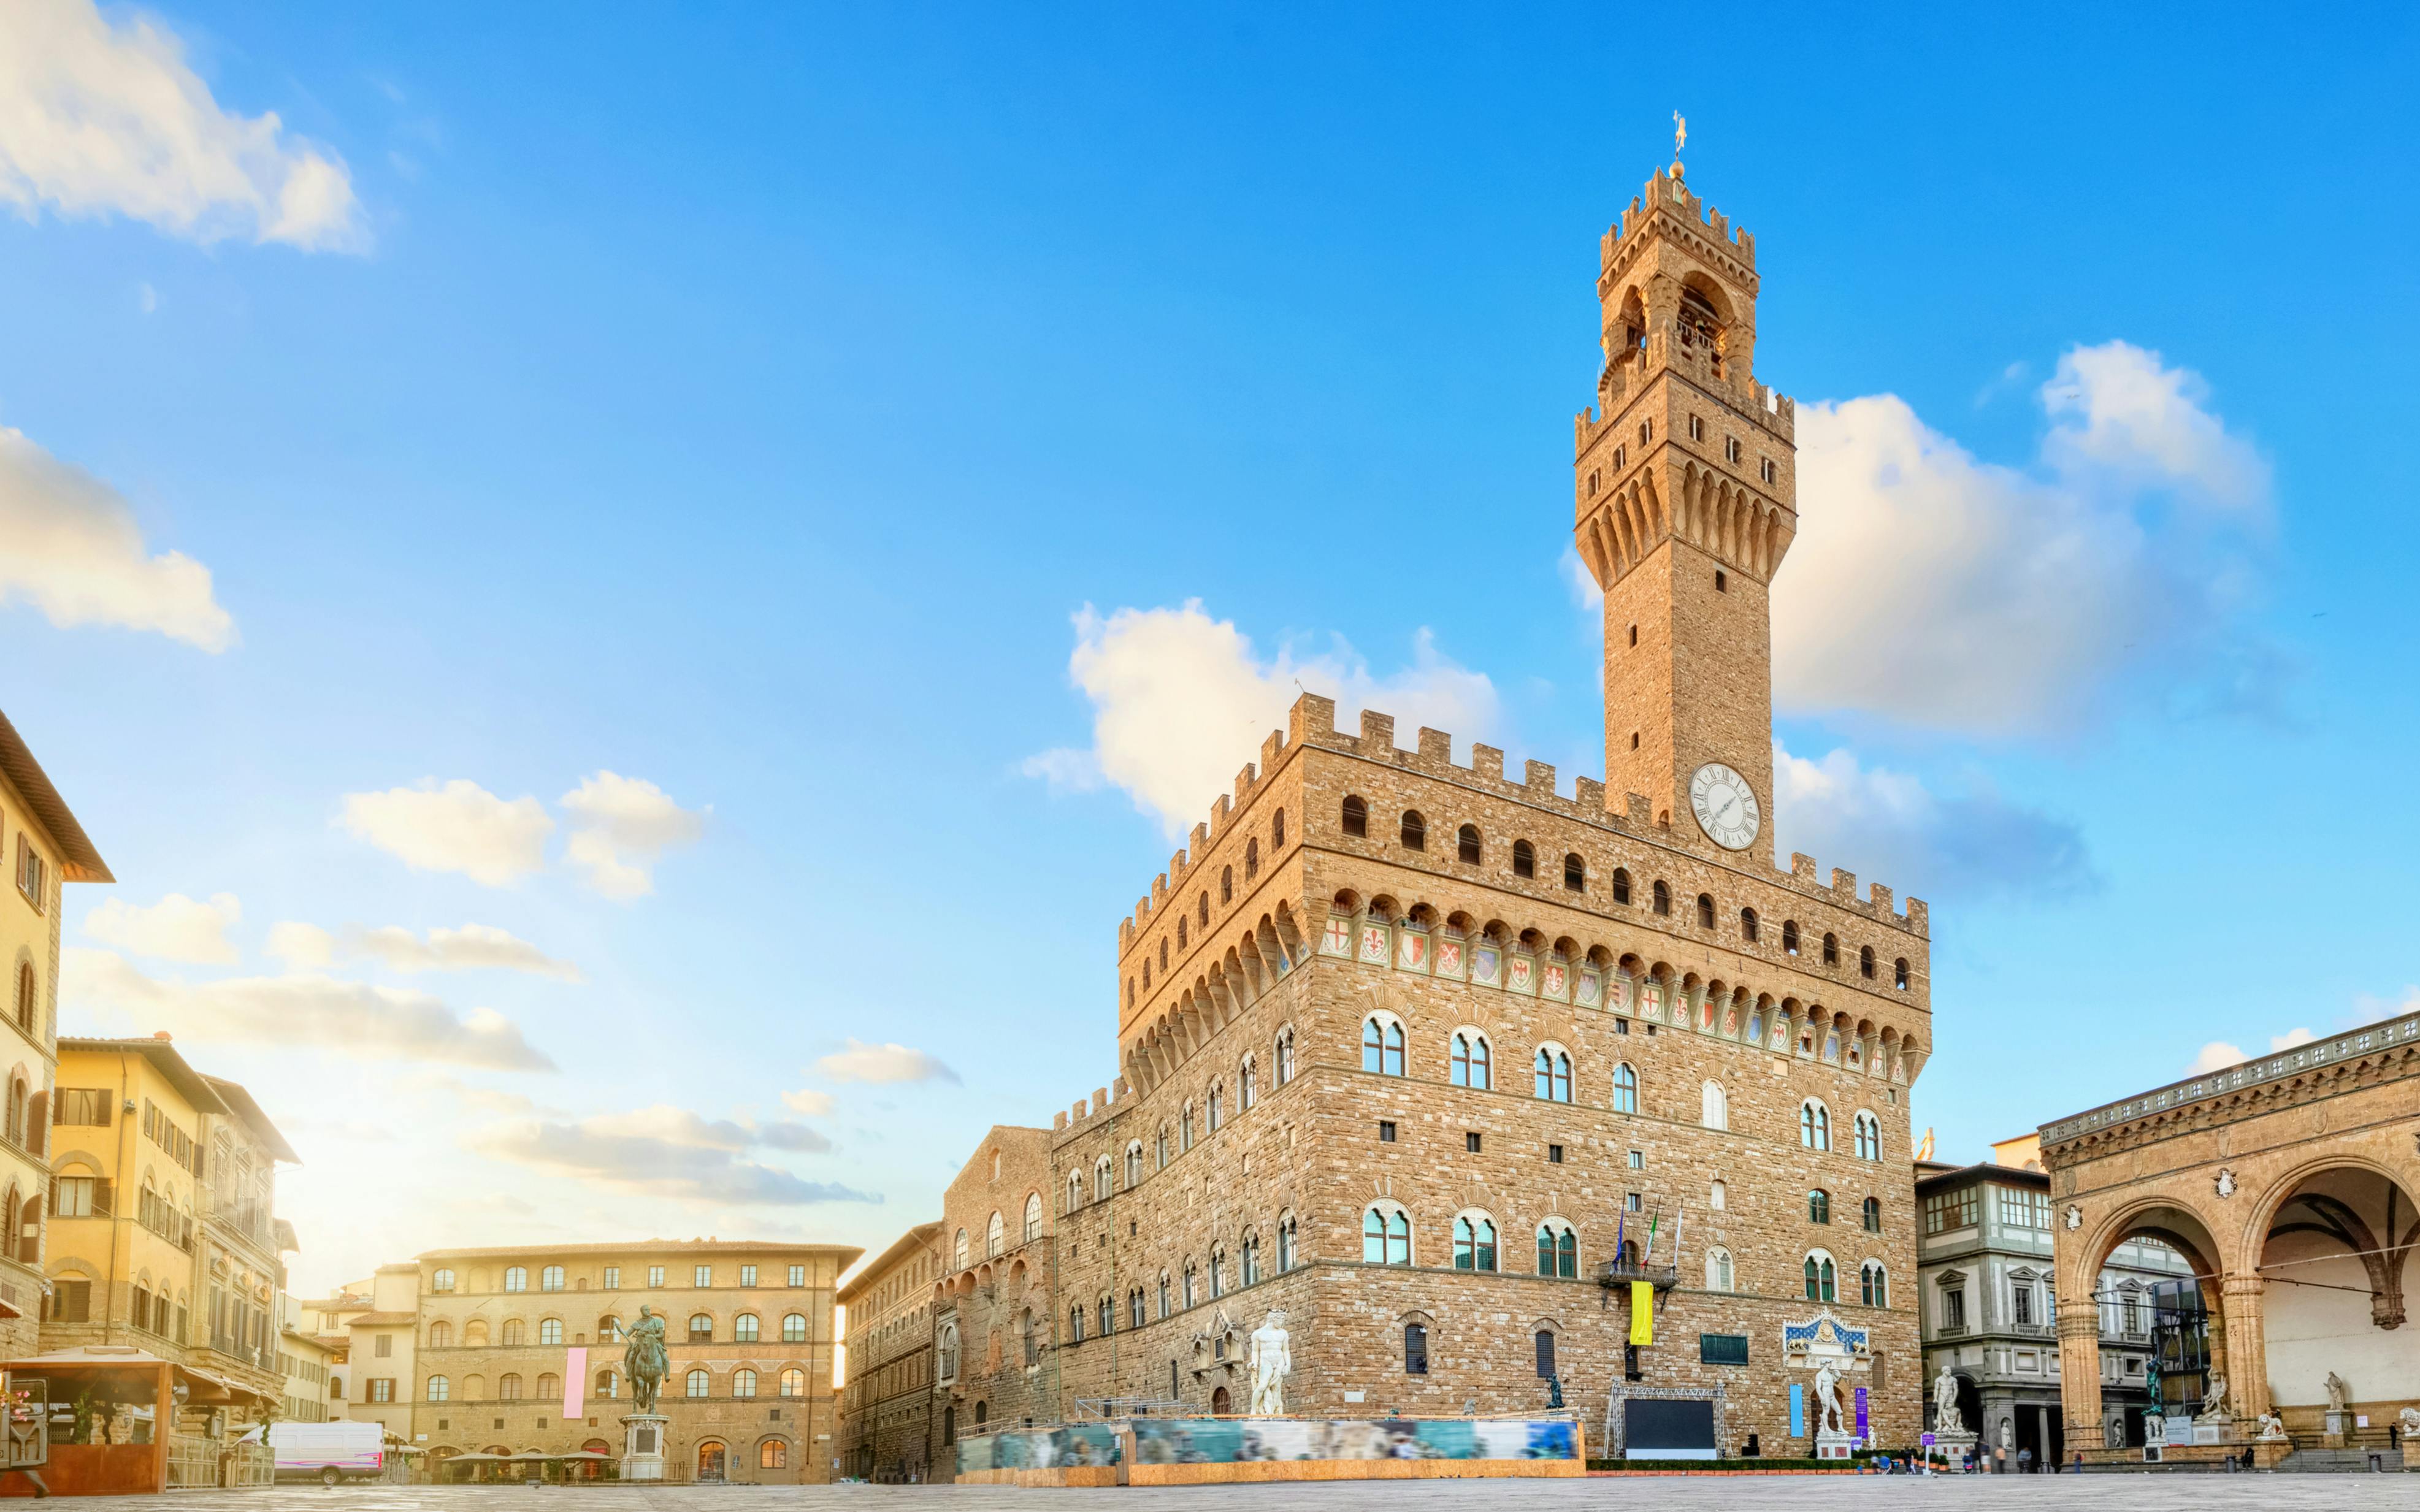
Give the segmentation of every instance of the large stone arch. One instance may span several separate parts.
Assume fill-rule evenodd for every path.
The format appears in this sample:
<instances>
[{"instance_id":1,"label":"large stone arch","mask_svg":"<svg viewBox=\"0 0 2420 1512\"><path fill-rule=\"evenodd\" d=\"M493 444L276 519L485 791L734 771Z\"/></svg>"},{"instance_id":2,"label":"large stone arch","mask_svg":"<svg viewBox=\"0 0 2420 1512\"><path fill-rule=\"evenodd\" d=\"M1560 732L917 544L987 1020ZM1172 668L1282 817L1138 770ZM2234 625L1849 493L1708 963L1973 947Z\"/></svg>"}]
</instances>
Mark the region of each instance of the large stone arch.
<instances>
[{"instance_id":1,"label":"large stone arch","mask_svg":"<svg viewBox=\"0 0 2420 1512\"><path fill-rule=\"evenodd\" d=\"M2239 1309L2228 1239L2233 1227L2191 1192L2191 1172L2120 1203L2096 1220L2071 1202L2054 1211L2053 1223L2070 1233L2085 1230L2082 1242L2061 1242L2055 1264L2063 1424L2068 1444L2074 1448L2102 1449L2107 1422L2102 1404L2102 1311L2097 1290L2100 1275L2120 1245L2138 1238L2155 1239L2185 1257L2196 1280L2208 1313L2211 1375L2234 1381L2229 1357L2238 1345L2228 1319L2240 1310L2248 1310L2257 1321L2257 1308Z\"/></svg>"}]
</instances>

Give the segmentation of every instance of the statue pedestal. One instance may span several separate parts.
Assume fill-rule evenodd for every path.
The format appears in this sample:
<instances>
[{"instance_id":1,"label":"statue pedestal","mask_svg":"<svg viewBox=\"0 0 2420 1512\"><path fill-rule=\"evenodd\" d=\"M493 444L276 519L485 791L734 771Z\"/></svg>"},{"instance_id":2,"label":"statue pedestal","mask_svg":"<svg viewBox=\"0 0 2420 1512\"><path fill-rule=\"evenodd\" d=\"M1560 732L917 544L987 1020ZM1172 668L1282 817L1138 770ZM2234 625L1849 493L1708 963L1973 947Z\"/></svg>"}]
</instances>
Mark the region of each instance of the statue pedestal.
<instances>
[{"instance_id":1,"label":"statue pedestal","mask_svg":"<svg viewBox=\"0 0 2420 1512\"><path fill-rule=\"evenodd\" d=\"M1971 1433L1936 1433L1931 1453L1945 1462L1947 1468L1957 1470L1963 1469L1968 1454L1974 1450L1978 1441L1977 1436Z\"/></svg>"},{"instance_id":2,"label":"statue pedestal","mask_svg":"<svg viewBox=\"0 0 2420 1512\"><path fill-rule=\"evenodd\" d=\"M1822 1429L1815 1436L1815 1458L1820 1460L1846 1460L1852 1458L1853 1451L1858 1442L1854 1435L1829 1429Z\"/></svg>"},{"instance_id":3,"label":"statue pedestal","mask_svg":"<svg viewBox=\"0 0 2420 1512\"><path fill-rule=\"evenodd\" d=\"M2348 1411L2329 1411L2324 1415L2324 1443L2326 1447L2341 1448L2346 1446L2347 1436L2352 1431L2354 1414Z\"/></svg>"},{"instance_id":4,"label":"statue pedestal","mask_svg":"<svg viewBox=\"0 0 2420 1512\"><path fill-rule=\"evenodd\" d=\"M626 1449L620 1464L621 1478L626 1481L661 1481L664 1477L665 1464L664 1446L667 1417L659 1413L633 1413L623 1418L626 1429Z\"/></svg>"}]
</instances>

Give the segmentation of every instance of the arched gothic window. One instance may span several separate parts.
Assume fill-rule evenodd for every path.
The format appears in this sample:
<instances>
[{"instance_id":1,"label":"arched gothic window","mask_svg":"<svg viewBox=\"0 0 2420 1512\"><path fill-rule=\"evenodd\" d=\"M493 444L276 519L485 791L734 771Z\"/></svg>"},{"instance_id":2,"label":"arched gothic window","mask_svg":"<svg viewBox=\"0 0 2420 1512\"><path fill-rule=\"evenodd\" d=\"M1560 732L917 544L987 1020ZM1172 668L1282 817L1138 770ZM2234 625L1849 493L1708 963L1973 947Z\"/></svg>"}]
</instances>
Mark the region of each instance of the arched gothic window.
<instances>
[{"instance_id":1,"label":"arched gothic window","mask_svg":"<svg viewBox=\"0 0 2420 1512\"><path fill-rule=\"evenodd\" d=\"M1888 1307L1888 1288L1886 1273L1881 1262L1869 1259L1861 1268L1861 1300L1866 1306Z\"/></svg>"},{"instance_id":2,"label":"arched gothic window","mask_svg":"<svg viewBox=\"0 0 2420 1512\"><path fill-rule=\"evenodd\" d=\"M1759 923L1758 917L1754 908L1742 908L1740 918L1742 936L1745 941L1753 944L1759 940Z\"/></svg>"},{"instance_id":3,"label":"arched gothic window","mask_svg":"<svg viewBox=\"0 0 2420 1512\"><path fill-rule=\"evenodd\" d=\"M1289 1273L1298 1263L1297 1221L1291 1213L1281 1216L1278 1227L1278 1267L1280 1273Z\"/></svg>"},{"instance_id":4,"label":"arched gothic window","mask_svg":"<svg viewBox=\"0 0 2420 1512\"><path fill-rule=\"evenodd\" d=\"M1276 1041L1276 1084L1281 1087L1290 1083L1295 1073L1295 1032L1289 1027L1280 1031Z\"/></svg>"},{"instance_id":5,"label":"arched gothic window","mask_svg":"<svg viewBox=\"0 0 2420 1512\"><path fill-rule=\"evenodd\" d=\"M1809 1254L1804 1264L1804 1276L1807 1300L1829 1303L1837 1300L1837 1277L1834 1262L1829 1256L1819 1251Z\"/></svg>"},{"instance_id":6,"label":"arched gothic window","mask_svg":"<svg viewBox=\"0 0 2420 1512\"><path fill-rule=\"evenodd\" d=\"M1734 1289L1734 1276L1732 1260L1727 1250L1719 1246L1713 1246L1706 1253L1704 1268L1706 1289L1716 1292L1729 1292Z\"/></svg>"},{"instance_id":7,"label":"arched gothic window","mask_svg":"<svg viewBox=\"0 0 2420 1512\"><path fill-rule=\"evenodd\" d=\"M1895 988L1901 991L1908 989L1910 982L1910 968L1906 958L1897 958L1894 964Z\"/></svg>"},{"instance_id":8,"label":"arched gothic window","mask_svg":"<svg viewBox=\"0 0 2420 1512\"><path fill-rule=\"evenodd\" d=\"M1670 892L1668 885L1663 880L1657 880L1652 884L1652 911L1658 916L1668 916L1670 912Z\"/></svg>"},{"instance_id":9,"label":"arched gothic window","mask_svg":"<svg viewBox=\"0 0 2420 1512\"><path fill-rule=\"evenodd\" d=\"M1452 1036L1450 1044L1450 1079L1452 1085L1484 1089L1492 1088L1492 1075L1490 1047L1485 1037L1474 1030L1458 1030Z\"/></svg>"},{"instance_id":10,"label":"arched gothic window","mask_svg":"<svg viewBox=\"0 0 2420 1512\"><path fill-rule=\"evenodd\" d=\"M1618 1113L1636 1115L1638 1110L1638 1076L1635 1068L1625 1062L1617 1065L1612 1077L1613 1109Z\"/></svg>"},{"instance_id":11,"label":"arched gothic window","mask_svg":"<svg viewBox=\"0 0 2420 1512\"><path fill-rule=\"evenodd\" d=\"M1559 1218L1549 1218L1541 1224L1537 1232L1537 1272L1542 1276L1575 1278L1578 1273L1577 1244L1575 1232L1568 1223Z\"/></svg>"},{"instance_id":12,"label":"arched gothic window","mask_svg":"<svg viewBox=\"0 0 2420 1512\"><path fill-rule=\"evenodd\" d=\"M1243 1059L1239 1068L1239 1111L1249 1111L1257 1104L1257 1067L1255 1058L1248 1054Z\"/></svg>"},{"instance_id":13,"label":"arched gothic window","mask_svg":"<svg viewBox=\"0 0 2420 1512\"><path fill-rule=\"evenodd\" d=\"M1860 957L1859 967L1861 977L1867 980L1872 980L1876 977L1875 954L1870 946L1860 947Z\"/></svg>"},{"instance_id":14,"label":"arched gothic window","mask_svg":"<svg viewBox=\"0 0 2420 1512\"><path fill-rule=\"evenodd\" d=\"M1577 853L1567 853L1564 862L1564 886L1568 891L1580 892L1585 891L1587 872L1585 859Z\"/></svg>"},{"instance_id":15,"label":"arched gothic window","mask_svg":"<svg viewBox=\"0 0 2420 1512\"><path fill-rule=\"evenodd\" d=\"M1821 1151L1828 1151L1831 1148L1829 1111L1822 1103L1810 1099L1802 1104L1800 1123L1801 1147Z\"/></svg>"},{"instance_id":16,"label":"arched gothic window","mask_svg":"<svg viewBox=\"0 0 2420 1512\"><path fill-rule=\"evenodd\" d=\"M1612 876L1611 886L1612 899L1617 903L1627 905L1632 902L1632 887L1630 875L1625 869L1617 868Z\"/></svg>"},{"instance_id":17,"label":"arched gothic window","mask_svg":"<svg viewBox=\"0 0 2420 1512\"><path fill-rule=\"evenodd\" d=\"M1483 1216L1466 1214L1456 1217L1453 1229L1453 1265L1457 1270L1490 1272L1497 1270L1497 1230L1493 1221Z\"/></svg>"},{"instance_id":18,"label":"arched gothic window","mask_svg":"<svg viewBox=\"0 0 2420 1512\"><path fill-rule=\"evenodd\" d=\"M1728 1100L1726 1091L1718 1082L1710 1079L1703 1083L1701 1088L1701 1122L1704 1127L1714 1130L1728 1130Z\"/></svg>"},{"instance_id":19,"label":"arched gothic window","mask_svg":"<svg viewBox=\"0 0 2420 1512\"><path fill-rule=\"evenodd\" d=\"M1365 1211L1364 1230L1364 1263L1404 1266L1411 1265L1411 1231L1407 1213L1399 1207L1387 1204L1372 1206Z\"/></svg>"},{"instance_id":20,"label":"arched gothic window","mask_svg":"<svg viewBox=\"0 0 2420 1512\"><path fill-rule=\"evenodd\" d=\"M1878 1163L1882 1158L1882 1134L1879 1119L1869 1112L1860 1110L1855 1116L1854 1121L1854 1151L1858 1158Z\"/></svg>"},{"instance_id":21,"label":"arched gothic window","mask_svg":"<svg viewBox=\"0 0 2420 1512\"><path fill-rule=\"evenodd\" d=\"M1537 1051L1533 1064L1534 1094L1538 1099L1570 1103L1573 1096L1571 1064L1568 1055L1558 1047L1549 1045Z\"/></svg>"},{"instance_id":22,"label":"arched gothic window","mask_svg":"<svg viewBox=\"0 0 2420 1512\"><path fill-rule=\"evenodd\" d=\"M1514 841L1512 849L1512 870L1515 877L1533 878L1535 874L1535 853L1531 843L1524 839Z\"/></svg>"},{"instance_id":23,"label":"arched gothic window","mask_svg":"<svg viewBox=\"0 0 2420 1512\"><path fill-rule=\"evenodd\" d=\"M995 1257L1002 1254L1005 1248L1005 1227L1002 1215L996 1210L989 1217L986 1231L986 1257Z\"/></svg>"},{"instance_id":24,"label":"arched gothic window","mask_svg":"<svg viewBox=\"0 0 2420 1512\"><path fill-rule=\"evenodd\" d=\"M1464 825L1457 830L1457 859L1464 864L1480 864L1482 859L1482 849L1480 832L1473 825Z\"/></svg>"},{"instance_id":25,"label":"arched gothic window","mask_svg":"<svg viewBox=\"0 0 2420 1512\"><path fill-rule=\"evenodd\" d=\"M1710 894L1700 893L1697 900L1698 923L1699 928L1711 931L1714 926L1715 910L1714 901Z\"/></svg>"},{"instance_id":26,"label":"arched gothic window","mask_svg":"<svg viewBox=\"0 0 2420 1512\"><path fill-rule=\"evenodd\" d=\"M1425 821L1418 810L1405 810L1402 817L1400 833L1401 842L1404 849L1417 852L1425 850Z\"/></svg>"},{"instance_id":27,"label":"arched gothic window","mask_svg":"<svg viewBox=\"0 0 2420 1512\"><path fill-rule=\"evenodd\" d=\"M1348 795L1342 800L1341 813L1341 828L1346 836L1366 839L1368 811L1366 802L1357 795Z\"/></svg>"},{"instance_id":28,"label":"arched gothic window","mask_svg":"<svg viewBox=\"0 0 2420 1512\"><path fill-rule=\"evenodd\" d=\"M1797 956L1800 952L1800 934L1797 923L1793 920L1785 920L1782 934L1782 949L1787 955Z\"/></svg>"},{"instance_id":29,"label":"arched gothic window","mask_svg":"<svg viewBox=\"0 0 2420 1512\"><path fill-rule=\"evenodd\" d=\"M1362 1041L1362 1070L1381 1074L1398 1076L1405 1075L1404 1031L1401 1023L1390 1015L1374 1014L1364 1020Z\"/></svg>"},{"instance_id":30,"label":"arched gothic window","mask_svg":"<svg viewBox=\"0 0 2420 1512\"><path fill-rule=\"evenodd\" d=\"M1029 1194L1024 1210L1023 1241L1030 1242L1039 1238L1043 1232L1044 1205L1038 1193Z\"/></svg>"},{"instance_id":31,"label":"arched gothic window","mask_svg":"<svg viewBox=\"0 0 2420 1512\"><path fill-rule=\"evenodd\" d=\"M1828 1225L1830 1221L1830 1196L1827 1191L1819 1188L1810 1190L1807 1196L1807 1213L1809 1223Z\"/></svg>"}]
</instances>

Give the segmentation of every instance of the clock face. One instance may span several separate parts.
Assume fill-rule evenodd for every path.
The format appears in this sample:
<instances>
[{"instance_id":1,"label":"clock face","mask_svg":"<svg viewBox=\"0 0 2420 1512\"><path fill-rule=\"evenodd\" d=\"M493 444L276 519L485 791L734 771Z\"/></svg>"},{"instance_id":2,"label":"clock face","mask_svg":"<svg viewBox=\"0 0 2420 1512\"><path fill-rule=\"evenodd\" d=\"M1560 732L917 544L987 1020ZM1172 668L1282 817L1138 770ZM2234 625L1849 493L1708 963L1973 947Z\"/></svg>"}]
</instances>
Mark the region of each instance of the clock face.
<instances>
[{"instance_id":1,"label":"clock face","mask_svg":"<svg viewBox=\"0 0 2420 1512\"><path fill-rule=\"evenodd\" d=\"M1748 779L1724 764L1711 763L1698 768L1689 784L1692 808L1702 831L1718 845L1730 850L1744 850L1753 843L1761 828L1761 809Z\"/></svg>"}]
</instances>

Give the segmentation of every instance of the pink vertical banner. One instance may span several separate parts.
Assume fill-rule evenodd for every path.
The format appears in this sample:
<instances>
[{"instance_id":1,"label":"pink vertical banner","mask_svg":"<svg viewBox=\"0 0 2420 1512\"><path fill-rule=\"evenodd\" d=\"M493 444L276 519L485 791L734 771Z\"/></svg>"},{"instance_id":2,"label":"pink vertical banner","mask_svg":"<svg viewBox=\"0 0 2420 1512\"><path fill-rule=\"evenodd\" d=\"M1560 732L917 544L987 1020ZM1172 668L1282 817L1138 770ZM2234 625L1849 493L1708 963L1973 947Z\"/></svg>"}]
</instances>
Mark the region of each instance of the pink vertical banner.
<instances>
[{"instance_id":1,"label":"pink vertical banner","mask_svg":"<svg viewBox=\"0 0 2420 1512\"><path fill-rule=\"evenodd\" d=\"M588 1350L584 1345L567 1348L564 1381L563 1415L569 1421L584 1417L584 1397Z\"/></svg>"}]
</instances>

